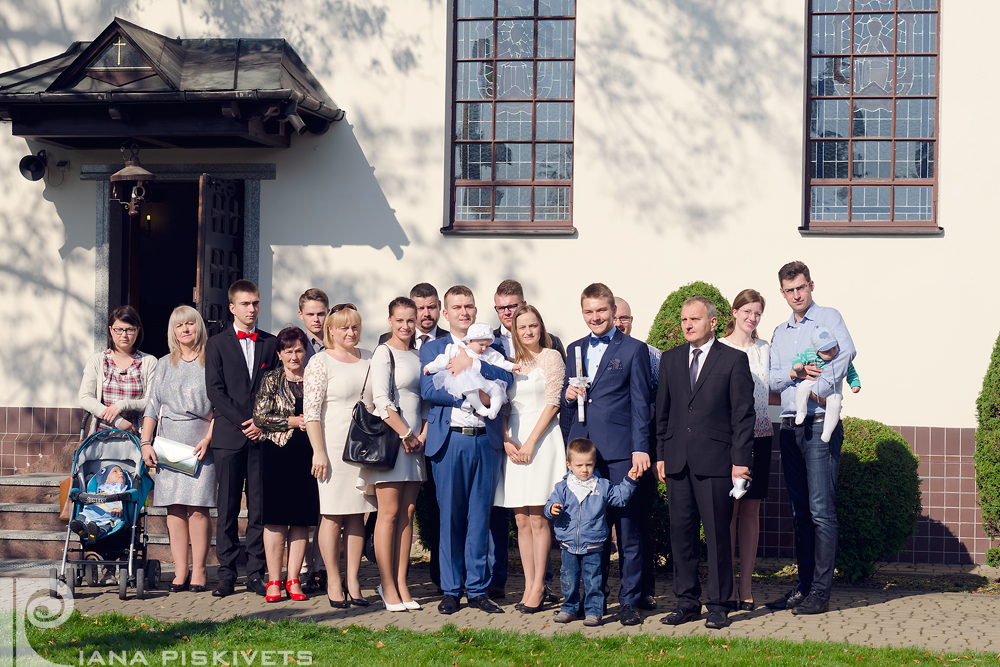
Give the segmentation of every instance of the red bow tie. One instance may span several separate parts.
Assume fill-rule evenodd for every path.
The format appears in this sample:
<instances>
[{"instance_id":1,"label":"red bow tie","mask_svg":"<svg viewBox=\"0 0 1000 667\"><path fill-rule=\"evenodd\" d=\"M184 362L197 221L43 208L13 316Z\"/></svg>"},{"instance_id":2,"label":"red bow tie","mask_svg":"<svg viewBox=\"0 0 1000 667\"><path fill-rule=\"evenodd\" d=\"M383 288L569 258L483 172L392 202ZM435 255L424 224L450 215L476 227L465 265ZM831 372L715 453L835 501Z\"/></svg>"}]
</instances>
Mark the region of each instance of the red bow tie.
<instances>
[{"instance_id":1,"label":"red bow tie","mask_svg":"<svg viewBox=\"0 0 1000 667\"><path fill-rule=\"evenodd\" d=\"M258 336L257 332L251 332L237 331L238 340L241 340L245 338L248 338L253 341L256 341Z\"/></svg>"}]
</instances>

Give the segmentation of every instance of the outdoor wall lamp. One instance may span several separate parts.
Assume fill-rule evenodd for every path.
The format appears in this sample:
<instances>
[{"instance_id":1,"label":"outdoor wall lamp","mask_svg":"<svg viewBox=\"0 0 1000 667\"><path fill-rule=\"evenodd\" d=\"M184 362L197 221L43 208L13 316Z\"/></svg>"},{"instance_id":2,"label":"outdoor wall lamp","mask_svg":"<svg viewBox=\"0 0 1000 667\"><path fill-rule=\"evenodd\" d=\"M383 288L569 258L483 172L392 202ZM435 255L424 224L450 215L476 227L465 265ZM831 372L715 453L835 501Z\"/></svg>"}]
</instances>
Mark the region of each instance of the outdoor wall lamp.
<instances>
[{"instance_id":1,"label":"outdoor wall lamp","mask_svg":"<svg viewBox=\"0 0 1000 667\"><path fill-rule=\"evenodd\" d=\"M144 183L156 180L156 175L143 168L138 160L139 147L134 140L130 146L130 156L125 159L125 167L111 176L111 200L119 202L127 208L130 216L138 215L141 204L145 198L145 190ZM124 157L127 142L120 148Z\"/></svg>"},{"instance_id":2,"label":"outdoor wall lamp","mask_svg":"<svg viewBox=\"0 0 1000 667\"><path fill-rule=\"evenodd\" d=\"M24 178L30 181L37 181L42 179L45 173L47 165L47 158L46 151L42 150L35 155L29 155L22 158L19 162L19 171Z\"/></svg>"}]
</instances>

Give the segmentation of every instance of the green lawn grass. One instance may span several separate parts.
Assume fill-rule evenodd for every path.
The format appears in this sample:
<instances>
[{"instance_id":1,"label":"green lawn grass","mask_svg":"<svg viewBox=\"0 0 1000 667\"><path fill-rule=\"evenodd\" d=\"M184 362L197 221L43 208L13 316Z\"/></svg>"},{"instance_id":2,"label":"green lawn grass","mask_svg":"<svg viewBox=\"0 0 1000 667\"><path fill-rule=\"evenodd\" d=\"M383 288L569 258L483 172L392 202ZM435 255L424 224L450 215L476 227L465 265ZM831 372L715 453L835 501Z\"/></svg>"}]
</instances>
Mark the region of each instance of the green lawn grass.
<instances>
[{"instance_id":1,"label":"green lawn grass","mask_svg":"<svg viewBox=\"0 0 1000 667\"><path fill-rule=\"evenodd\" d=\"M578 633L543 636L484 629L459 629L451 625L435 633L418 633L393 627L378 631L358 626L343 628L288 620L277 622L236 618L223 622L164 623L149 617L128 617L114 612L88 618L74 611L67 622L55 629L40 629L28 624L28 639L40 656L62 665L93 665L146 664L150 667L238 667L264 665L351 665L361 667L376 665L408 666L415 665L530 667L537 665L580 667L657 663L673 665L856 665L896 666L949 664L961 666L997 664L998 656L979 653L938 654L919 649L875 648L829 643L695 636L680 638L623 635L595 638Z\"/></svg>"}]
</instances>

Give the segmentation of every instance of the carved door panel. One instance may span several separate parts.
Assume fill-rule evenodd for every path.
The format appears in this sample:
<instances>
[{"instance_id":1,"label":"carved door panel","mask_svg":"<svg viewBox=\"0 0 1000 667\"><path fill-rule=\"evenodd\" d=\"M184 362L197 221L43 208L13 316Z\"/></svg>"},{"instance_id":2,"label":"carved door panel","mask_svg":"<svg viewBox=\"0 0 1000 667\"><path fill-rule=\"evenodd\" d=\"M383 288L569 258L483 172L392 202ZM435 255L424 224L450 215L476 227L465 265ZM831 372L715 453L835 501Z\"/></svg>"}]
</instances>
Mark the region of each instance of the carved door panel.
<instances>
[{"instance_id":1,"label":"carved door panel","mask_svg":"<svg viewBox=\"0 0 1000 667\"><path fill-rule=\"evenodd\" d=\"M233 282L243 277L244 224L243 209L244 195L242 181L217 179L202 173L199 183L199 240L196 294L197 307L205 321L210 336L221 331L232 322L232 315L229 309L228 289Z\"/></svg>"}]
</instances>

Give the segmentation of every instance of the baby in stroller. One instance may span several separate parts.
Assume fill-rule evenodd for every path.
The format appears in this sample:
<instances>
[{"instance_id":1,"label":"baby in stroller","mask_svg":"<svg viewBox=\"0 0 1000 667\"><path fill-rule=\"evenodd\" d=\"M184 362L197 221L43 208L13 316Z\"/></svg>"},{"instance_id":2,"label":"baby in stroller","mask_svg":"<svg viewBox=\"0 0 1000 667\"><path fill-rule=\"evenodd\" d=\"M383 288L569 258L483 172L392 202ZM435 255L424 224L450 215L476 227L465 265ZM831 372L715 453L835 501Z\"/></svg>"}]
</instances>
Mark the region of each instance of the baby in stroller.
<instances>
[{"instance_id":1,"label":"baby in stroller","mask_svg":"<svg viewBox=\"0 0 1000 667\"><path fill-rule=\"evenodd\" d=\"M123 503L119 500L108 502L101 502L85 505L81 508L76 518L71 521L70 529L77 534L85 545L92 545L103 536L115 530L123 521ZM97 474L97 493L108 495L125 493L131 489L130 480L119 465L103 466Z\"/></svg>"}]
</instances>

